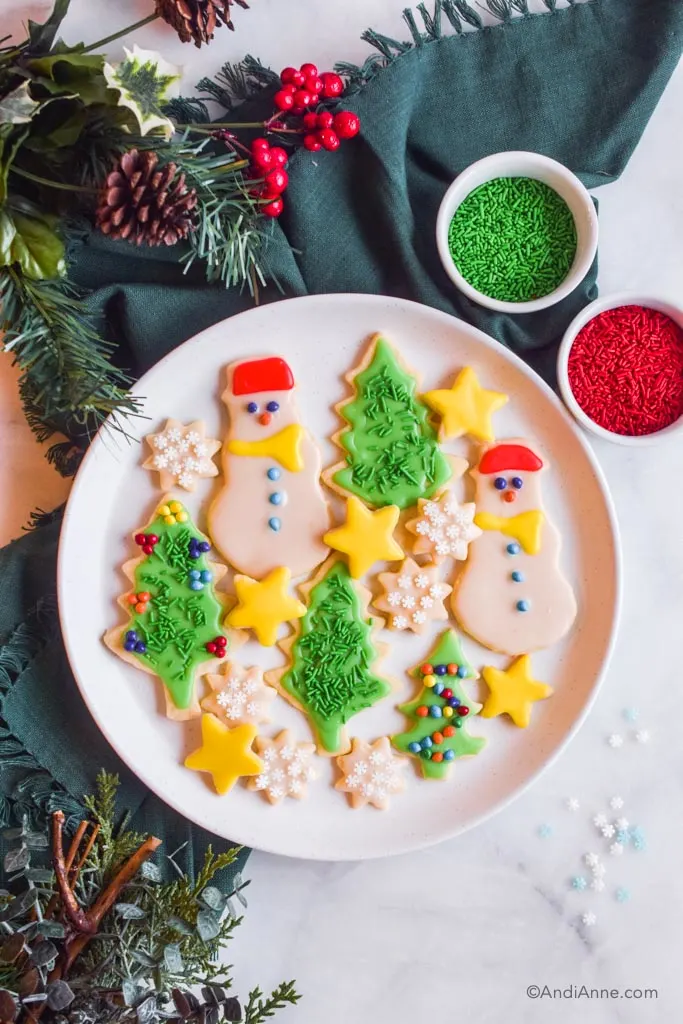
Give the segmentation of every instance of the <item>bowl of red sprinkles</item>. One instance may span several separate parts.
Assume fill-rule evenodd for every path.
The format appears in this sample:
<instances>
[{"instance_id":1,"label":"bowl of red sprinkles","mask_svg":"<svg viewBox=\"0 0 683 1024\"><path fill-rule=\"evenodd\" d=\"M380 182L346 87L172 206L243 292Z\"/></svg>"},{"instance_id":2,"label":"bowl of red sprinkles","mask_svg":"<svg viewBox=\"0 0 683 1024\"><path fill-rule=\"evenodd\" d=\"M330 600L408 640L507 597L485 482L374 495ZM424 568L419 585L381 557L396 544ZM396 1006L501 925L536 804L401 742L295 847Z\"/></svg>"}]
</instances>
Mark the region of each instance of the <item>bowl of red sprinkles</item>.
<instances>
[{"instance_id":1,"label":"bowl of red sprinkles","mask_svg":"<svg viewBox=\"0 0 683 1024\"><path fill-rule=\"evenodd\" d=\"M559 387L567 407L584 427L603 439L627 445L647 445L683 430L683 309L664 300L626 293L600 299L586 307L569 326L559 350L557 367Z\"/></svg>"}]
</instances>

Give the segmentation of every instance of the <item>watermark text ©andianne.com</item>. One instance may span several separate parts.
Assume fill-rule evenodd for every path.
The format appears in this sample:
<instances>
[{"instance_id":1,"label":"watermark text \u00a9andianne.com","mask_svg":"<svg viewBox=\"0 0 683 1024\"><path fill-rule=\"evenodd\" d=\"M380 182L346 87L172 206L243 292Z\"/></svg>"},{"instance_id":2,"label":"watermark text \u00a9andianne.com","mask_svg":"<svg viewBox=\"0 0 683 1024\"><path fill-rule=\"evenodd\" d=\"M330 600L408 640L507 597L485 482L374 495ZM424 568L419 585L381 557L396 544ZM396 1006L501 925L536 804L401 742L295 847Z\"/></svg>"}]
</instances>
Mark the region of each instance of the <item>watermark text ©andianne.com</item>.
<instances>
[{"instance_id":1,"label":"watermark text \u00a9andianne.com","mask_svg":"<svg viewBox=\"0 0 683 1024\"><path fill-rule=\"evenodd\" d=\"M530 984L525 991L529 999L563 1000L600 999L608 1000L612 999L641 1000L656 1000L658 996L658 990L653 988L627 988L623 989L591 988L585 985L571 985L561 988L555 988L548 985Z\"/></svg>"}]
</instances>

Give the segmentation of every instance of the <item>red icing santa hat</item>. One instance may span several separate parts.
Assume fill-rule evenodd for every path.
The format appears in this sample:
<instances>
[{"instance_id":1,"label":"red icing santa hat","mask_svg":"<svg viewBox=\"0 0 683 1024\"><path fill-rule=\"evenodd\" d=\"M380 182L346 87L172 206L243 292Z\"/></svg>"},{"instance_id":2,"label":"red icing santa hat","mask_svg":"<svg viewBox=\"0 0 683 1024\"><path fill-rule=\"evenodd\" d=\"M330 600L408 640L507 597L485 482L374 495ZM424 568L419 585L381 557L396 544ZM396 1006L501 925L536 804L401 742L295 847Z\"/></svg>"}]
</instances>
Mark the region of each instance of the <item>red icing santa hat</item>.
<instances>
[{"instance_id":1,"label":"red icing santa hat","mask_svg":"<svg viewBox=\"0 0 683 1024\"><path fill-rule=\"evenodd\" d=\"M268 357L262 359L244 362L237 365L233 372L232 391L235 396L246 395L269 391L282 391L291 390L294 386L294 380L292 372L285 360L280 357Z\"/></svg>"},{"instance_id":2,"label":"red icing santa hat","mask_svg":"<svg viewBox=\"0 0 683 1024\"><path fill-rule=\"evenodd\" d=\"M543 462L531 449L524 445L516 444L502 443L487 450L481 460L478 469L481 474L490 474L511 471L526 471L535 472L543 469Z\"/></svg>"}]
</instances>

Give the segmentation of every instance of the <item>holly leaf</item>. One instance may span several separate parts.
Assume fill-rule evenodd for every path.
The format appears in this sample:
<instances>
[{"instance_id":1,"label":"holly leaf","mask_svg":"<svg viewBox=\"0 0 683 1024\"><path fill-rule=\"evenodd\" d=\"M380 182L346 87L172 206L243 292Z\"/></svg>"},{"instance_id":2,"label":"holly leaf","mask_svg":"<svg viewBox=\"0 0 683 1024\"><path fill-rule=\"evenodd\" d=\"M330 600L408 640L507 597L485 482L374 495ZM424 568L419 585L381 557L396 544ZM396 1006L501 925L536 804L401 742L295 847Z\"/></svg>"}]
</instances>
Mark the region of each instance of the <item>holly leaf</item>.
<instances>
[{"instance_id":1,"label":"holly leaf","mask_svg":"<svg viewBox=\"0 0 683 1024\"><path fill-rule=\"evenodd\" d=\"M52 279L63 275L66 269L64 245L46 219L21 214L15 211L0 210L0 266L10 266L18 264L26 276L35 280Z\"/></svg>"},{"instance_id":2,"label":"holly leaf","mask_svg":"<svg viewBox=\"0 0 683 1024\"><path fill-rule=\"evenodd\" d=\"M55 0L52 12L46 21L42 24L28 20L29 47L31 54L48 53L52 47L61 23L69 10L70 0Z\"/></svg>"},{"instance_id":3,"label":"holly leaf","mask_svg":"<svg viewBox=\"0 0 683 1024\"><path fill-rule=\"evenodd\" d=\"M145 135L154 130L160 130L168 139L175 131L173 122L162 114L162 107L178 95L180 75L178 68L164 60L157 51L143 50L134 44L133 51L124 48L125 59L117 65L105 64L103 73L109 87L118 94L118 105L129 109L134 114L141 134Z\"/></svg>"},{"instance_id":4,"label":"holly leaf","mask_svg":"<svg viewBox=\"0 0 683 1024\"><path fill-rule=\"evenodd\" d=\"M94 104L113 104L113 95L109 90L103 72L104 56L68 51L26 61L26 67L33 74L32 89L34 93L42 91L48 96L77 96L86 106Z\"/></svg>"},{"instance_id":5,"label":"holly leaf","mask_svg":"<svg viewBox=\"0 0 683 1024\"><path fill-rule=\"evenodd\" d=\"M30 83L25 81L17 88L5 96L0 102L0 123L20 124L28 123L39 105L30 95Z\"/></svg>"}]
</instances>

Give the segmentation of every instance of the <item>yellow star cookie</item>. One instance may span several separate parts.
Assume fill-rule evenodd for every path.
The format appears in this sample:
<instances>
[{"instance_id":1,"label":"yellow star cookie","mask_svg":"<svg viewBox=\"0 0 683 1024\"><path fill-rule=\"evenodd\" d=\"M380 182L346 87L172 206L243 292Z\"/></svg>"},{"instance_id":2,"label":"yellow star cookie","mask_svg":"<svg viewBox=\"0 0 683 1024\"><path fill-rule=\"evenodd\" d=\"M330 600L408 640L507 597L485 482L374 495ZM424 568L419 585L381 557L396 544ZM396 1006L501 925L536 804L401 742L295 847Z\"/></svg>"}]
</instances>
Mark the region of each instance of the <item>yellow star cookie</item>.
<instances>
[{"instance_id":1,"label":"yellow star cookie","mask_svg":"<svg viewBox=\"0 0 683 1024\"><path fill-rule=\"evenodd\" d=\"M202 737L202 746L189 755L184 762L185 766L195 771L204 771L210 773L217 793L222 796L231 789L238 778L245 776L254 776L260 774L263 769L263 761L252 751L251 746L257 734L256 726L247 724L230 729L211 714L204 714L201 719Z\"/></svg>"},{"instance_id":2,"label":"yellow star cookie","mask_svg":"<svg viewBox=\"0 0 683 1024\"><path fill-rule=\"evenodd\" d=\"M369 509L356 497L347 498L346 525L331 530L324 535L323 541L333 549L347 555L350 574L355 580L361 577L378 561L398 561L405 557L402 548L393 538L393 532L398 522L400 511L396 505L387 506L374 512Z\"/></svg>"},{"instance_id":3,"label":"yellow star cookie","mask_svg":"<svg viewBox=\"0 0 683 1024\"><path fill-rule=\"evenodd\" d=\"M530 721L531 707L534 702L549 697L553 691L551 687L533 679L531 672L531 660L528 654L517 658L507 670L503 671L490 666L483 669L482 675L490 691L481 713L482 717L489 718L507 713L513 722L521 728L526 728Z\"/></svg>"},{"instance_id":4,"label":"yellow star cookie","mask_svg":"<svg viewBox=\"0 0 683 1024\"><path fill-rule=\"evenodd\" d=\"M277 630L282 623L303 617L306 611L305 605L287 593L291 577L291 571L284 566L272 570L261 582L244 575L236 575L234 579L238 602L226 618L226 624L236 628L252 628L260 644L267 646L273 646L277 639Z\"/></svg>"},{"instance_id":5,"label":"yellow star cookie","mask_svg":"<svg viewBox=\"0 0 683 1024\"><path fill-rule=\"evenodd\" d=\"M452 387L448 389L435 390L425 393L422 397L432 410L442 417L439 433L440 440L458 437L467 433L481 441L493 441L495 437L492 422L492 414L508 402L507 395L482 388L475 372L471 367L465 367L456 378Z\"/></svg>"}]
</instances>

